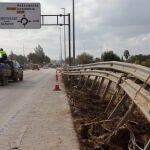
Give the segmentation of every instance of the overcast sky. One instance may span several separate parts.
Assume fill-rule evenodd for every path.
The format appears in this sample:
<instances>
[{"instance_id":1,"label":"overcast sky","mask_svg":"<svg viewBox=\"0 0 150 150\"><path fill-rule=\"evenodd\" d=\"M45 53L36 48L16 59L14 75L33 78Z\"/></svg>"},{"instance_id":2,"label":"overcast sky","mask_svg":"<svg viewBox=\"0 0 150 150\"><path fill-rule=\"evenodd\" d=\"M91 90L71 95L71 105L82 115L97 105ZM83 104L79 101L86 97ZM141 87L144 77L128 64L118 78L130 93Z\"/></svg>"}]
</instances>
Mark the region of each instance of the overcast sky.
<instances>
[{"instance_id":1,"label":"overcast sky","mask_svg":"<svg viewBox=\"0 0 150 150\"><path fill-rule=\"evenodd\" d=\"M120 56L122 56L124 50L128 49L131 55L140 54L150 54L150 0L75 0L75 18L76 40L76 55L86 52L93 55L95 57L100 57L101 53L108 50L112 50ZM33 52L35 47L39 44L42 46L46 54L52 59L59 59L60 51L60 45L59 41L60 33L60 27L56 26L55 27L49 26L51 27L43 27L40 29L23 29L25 30L19 29L16 30L12 29L0 29L0 47L4 48L8 54L12 51L17 54L23 54L23 44L26 56L29 52ZM66 13L72 13L72 0L21 0L0 0L0 2L41 2L41 13L42 15L46 14L50 15L63 13L62 7L66 9ZM62 39L62 48L63 46L63 37ZM67 50L67 57L68 55L68 48ZM64 51L63 56L64 58ZM63 29L62 32L63 35ZM68 35L68 33L65 34Z\"/></svg>"}]
</instances>

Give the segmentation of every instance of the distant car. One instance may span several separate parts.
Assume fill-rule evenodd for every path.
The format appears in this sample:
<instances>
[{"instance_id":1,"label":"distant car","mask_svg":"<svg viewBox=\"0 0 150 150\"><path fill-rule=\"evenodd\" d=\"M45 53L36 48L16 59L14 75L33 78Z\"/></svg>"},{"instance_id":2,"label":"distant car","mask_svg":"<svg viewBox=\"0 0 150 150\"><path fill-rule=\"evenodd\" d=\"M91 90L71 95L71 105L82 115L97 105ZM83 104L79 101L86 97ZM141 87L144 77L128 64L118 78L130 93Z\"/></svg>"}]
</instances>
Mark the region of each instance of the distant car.
<instances>
[{"instance_id":1,"label":"distant car","mask_svg":"<svg viewBox=\"0 0 150 150\"><path fill-rule=\"evenodd\" d=\"M11 73L9 77L7 78L14 80L16 83L18 80L22 81L23 79L23 70L19 63L15 60L8 60L7 63L10 67L11 71Z\"/></svg>"},{"instance_id":2,"label":"distant car","mask_svg":"<svg viewBox=\"0 0 150 150\"><path fill-rule=\"evenodd\" d=\"M39 65L37 64L33 64L32 66L32 70L40 70Z\"/></svg>"},{"instance_id":3,"label":"distant car","mask_svg":"<svg viewBox=\"0 0 150 150\"><path fill-rule=\"evenodd\" d=\"M44 65L43 67L44 69L48 69L49 68L48 65Z\"/></svg>"}]
</instances>

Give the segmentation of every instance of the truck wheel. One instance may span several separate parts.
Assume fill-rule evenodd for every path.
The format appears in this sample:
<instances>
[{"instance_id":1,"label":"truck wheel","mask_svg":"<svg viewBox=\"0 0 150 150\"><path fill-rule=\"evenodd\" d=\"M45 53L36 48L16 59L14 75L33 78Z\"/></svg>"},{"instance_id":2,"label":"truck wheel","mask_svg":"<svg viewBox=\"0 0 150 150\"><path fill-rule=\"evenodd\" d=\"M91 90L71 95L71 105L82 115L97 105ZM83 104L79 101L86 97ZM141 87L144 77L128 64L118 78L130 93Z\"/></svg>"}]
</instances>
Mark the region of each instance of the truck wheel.
<instances>
[{"instance_id":1,"label":"truck wheel","mask_svg":"<svg viewBox=\"0 0 150 150\"><path fill-rule=\"evenodd\" d=\"M21 81L23 81L23 73L22 76L18 79Z\"/></svg>"},{"instance_id":2,"label":"truck wheel","mask_svg":"<svg viewBox=\"0 0 150 150\"><path fill-rule=\"evenodd\" d=\"M14 81L17 82L18 82L18 79L19 77L17 72L14 77Z\"/></svg>"}]
</instances>

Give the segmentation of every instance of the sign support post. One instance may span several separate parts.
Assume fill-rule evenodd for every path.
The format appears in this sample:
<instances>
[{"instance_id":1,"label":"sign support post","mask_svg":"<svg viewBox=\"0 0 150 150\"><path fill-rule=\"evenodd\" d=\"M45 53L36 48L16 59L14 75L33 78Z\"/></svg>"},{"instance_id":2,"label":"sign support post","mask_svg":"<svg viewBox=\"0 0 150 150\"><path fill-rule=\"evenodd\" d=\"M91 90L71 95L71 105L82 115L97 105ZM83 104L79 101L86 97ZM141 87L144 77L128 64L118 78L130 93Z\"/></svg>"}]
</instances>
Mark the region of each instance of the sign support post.
<instances>
[{"instance_id":1,"label":"sign support post","mask_svg":"<svg viewBox=\"0 0 150 150\"><path fill-rule=\"evenodd\" d=\"M70 13L68 14L66 14L62 15L64 14L56 15L41 15L41 26L59 26L57 25L61 26L65 25L63 26L68 26L68 40L69 54L69 66L73 65L72 64L71 59L71 29L70 25L71 27L70 20ZM44 18L47 17L56 17L56 23L44 23ZM63 17L64 20L66 16L67 18L68 16L68 23L64 22L63 23L59 23L59 18L62 17Z\"/></svg>"}]
</instances>

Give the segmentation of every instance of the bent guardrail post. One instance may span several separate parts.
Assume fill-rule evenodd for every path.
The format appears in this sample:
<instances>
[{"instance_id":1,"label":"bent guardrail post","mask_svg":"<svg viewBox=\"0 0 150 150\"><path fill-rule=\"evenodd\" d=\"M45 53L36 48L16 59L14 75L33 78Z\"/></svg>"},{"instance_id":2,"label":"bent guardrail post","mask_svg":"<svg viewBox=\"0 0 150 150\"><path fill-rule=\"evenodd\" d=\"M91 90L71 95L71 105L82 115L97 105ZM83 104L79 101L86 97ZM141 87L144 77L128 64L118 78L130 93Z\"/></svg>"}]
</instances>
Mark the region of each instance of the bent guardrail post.
<instances>
[{"instance_id":1,"label":"bent guardrail post","mask_svg":"<svg viewBox=\"0 0 150 150\"><path fill-rule=\"evenodd\" d=\"M99 94L102 87L104 81L104 77L102 77L97 90L96 93L97 96Z\"/></svg>"},{"instance_id":2,"label":"bent guardrail post","mask_svg":"<svg viewBox=\"0 0 150 150\"><path fill-rule=\"evenodd\" d=\"M96 90L96 92L99 86L99 84L101 81L102 80L100 76L98 76L98 78L97 83L95 87Z\"/></svg>"},{"instance_id":3,"label":"bent guardrail post","mask_svg":"<svg viewBox=\"0 0 150 150\"><path fill-rule=\"evenodd\" d=\"M134 109L135 108L135 104L132 100L132 103L129 107L129 108L125 114L121 119L116 128L117 129L124 124L124 123L128 117Z\"/></svg>"},{"instance_id":4,"label":"bent guardrail post","mask_svg":"<svg viewBox=\"0 0 150 150\"><path fill-rule=\"evenodd\" d=\"M135 106L134 102L132 100L132 103L129 107L129 108L125 114L121 119L111 134L106 138L104 142L107 143L109 142L111 138L115 133L124 123L133 110L134 110ZM125 94L125 96L126 96L126 95Z\"/></svg>"},{"instance_id":5,"label":"bent guardrail post","mask_svg":"<svg viewBox=\"0 0 150 150\"><path fill-rule=\"evenodd\" d=\"M105 100L106 94L107 94L112 82L113 81L109 80L104 91L104 92L102 96L102 100Z\"/></svg>"},{"instance_id":6,"label":"bent guardrail post","mask_svg":"<svg viewBox=\"0 0 150 150\"><path fill-rule=\"evenodd\" d=\"M118 114L116 113L118 113L120 108L125 104L128 98L128 96L129 95L125 94L116 106L110 115L109 114L108 120L114 118L112 117L116 117L114 116Z\"/></svg>"},{"instance_id":7,"label":"bent guardrail post","mask_svg":"<svg viewBox=\"0 0 150 150\"><path fill-rule=\"evenodd\" d=\"M88 83L89 87L91 87L93 82L93 79L90 79L90 77ZM92 77L92 76L91 75L91 77Z\"/></svg>"},{"instance_id":8,"label":"bent guardrail post","mask_svg":"<svg viewBox=\"0 0 150 150\"><path fill-rule=\"evenodd\" d=\"M81 76L77 84L78 88L83 80L84 76Z\"/></svg>"},{"instance_id":9,"label":"bent guardrail post","mask_svg":"<svg viewBox=\"0 0 150 150\"><path fill-rule=\"evenodd\" d=\"M119 92L121 88L119 87L115 89L115 91L110 100L105 111L105 114L107 112L112 104L116 98L116 97Z\"/></svg>"},{"instance_id":10,"label":"bent guardrail post","mask_svg":"<svg viewBox=\"0 0 150 150\"><path fill-rule=\"evenodd\" d=\"M98 76L96 76L92 83L91 87L90 87L92 90L98 78Z\"/></svg>"},{"instance_id":11,"label":"bent guardrail post","mask_svg":"<svg viewBox=\"0 0 150 150\"><path fill-rule=\"evenodd\" d=\"M89 80L90 76L88 76L87 79L86 79L84 84L82 88L83 90L85 88Z\"/></svg>"}]
</instances>

